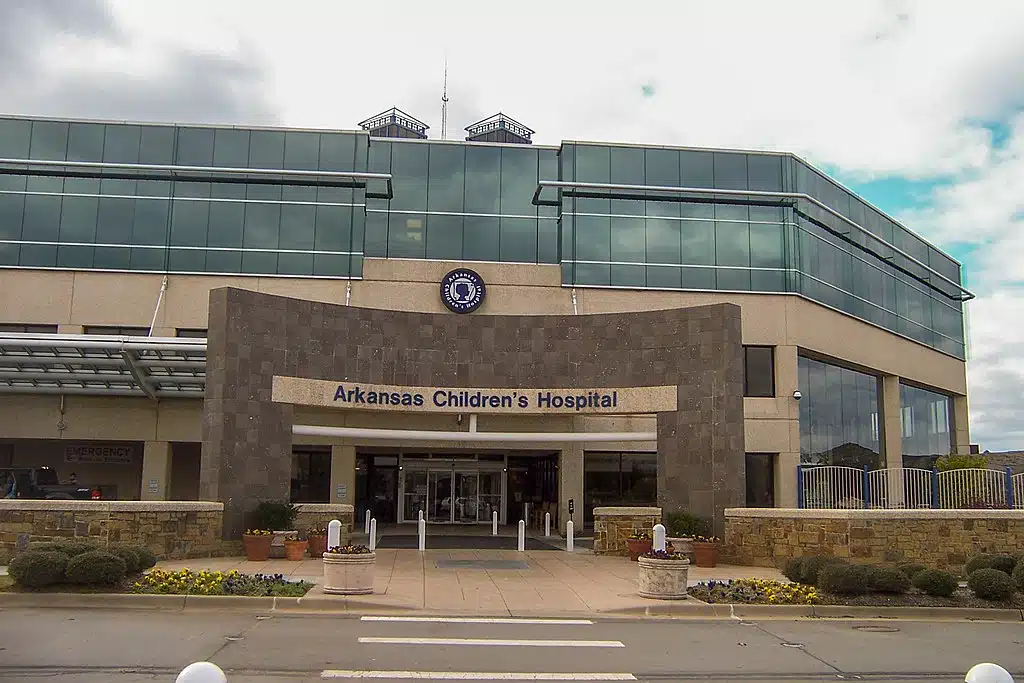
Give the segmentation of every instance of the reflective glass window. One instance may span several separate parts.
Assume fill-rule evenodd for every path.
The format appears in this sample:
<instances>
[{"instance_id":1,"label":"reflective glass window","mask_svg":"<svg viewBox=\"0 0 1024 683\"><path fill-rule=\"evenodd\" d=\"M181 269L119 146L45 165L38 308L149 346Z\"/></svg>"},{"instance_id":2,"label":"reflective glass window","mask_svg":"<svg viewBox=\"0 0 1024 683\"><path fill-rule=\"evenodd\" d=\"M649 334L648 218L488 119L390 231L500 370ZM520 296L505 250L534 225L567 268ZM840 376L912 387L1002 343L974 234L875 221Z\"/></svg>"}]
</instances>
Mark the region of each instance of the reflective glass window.
<instances>
[{"instance_id":1,"label":"reflective glass window","mask_svg":"<svg viewBox=\"0 0 1024 683\"><path fill-rule=\"evenodd\" d=\"M713 153L685 150L679 152L680 170L680 185L686 187L693 187L708 188L715 187L715 162Z\"/></svg>"},{"instance_id":2,"label":"reflective glass window","mask_svg":"<svg viewBox=\"0 0 1024 683\"><path fill-rule=\"evenodd\" d=\"M499 251L499 261L508 262L535 263L537 259L537 220L533 218L511 218L501 217L500 222Z\"/></svg>"},{"instance_id":3,"label":"reflective glass window","mask_svg":"<svg viewBox=\"0 0 1024 683\"><path fill-rule=\"evenodd\" d=\"M245 199L246 185L224 184L214 184L211 189L213 196L219 199L236 201L216 201L209 204L209 229L208 245L213 247L238 248L242 247L246 206L241 200ZM219 259L224 258L230 259L229 264L234 265L237 253L215 257ZM218 268L217 272L237 272L226 264L222 268Z\"/></svg>"},{"instance_id":4,"label":"reflective glass window","mask_svg":"<svg viewBox=\"0 0 1024 683\"><path fill-rule=\"evenodd\" d=\"M103 156L105 126L101 124L72 123L69 127L68 150L67 159L71 160L94 161L102 160Z\"/></svg>"},{"instance_id":5,"label":"reflective glass window","mask_svg":"<svg viewBox=\"0 0 1024 683\"><path fill-rule=\"evenodd\" d=\"M607 216L577 216L575 220L575 259L579 261L595 261L606 263L610 260L611 252L611 219Z\"/></svg>"},{"instance_id":6,"label":"reflective glass window","mask_svg":"<svg viewBox=\"0 0 1024 683\"><path fill-rule=\"evenodd\" d=\"M30 158L44 160L61 160L66 159L68 142L69 126L68 122L42 121L35 121L32 125L32 135L30 153Z\"/></svg>"},{"instance_id":7,"label":"reflective glass window","mask_svg":"<svg viewBox=\"0 0 1024 683\"><path fill-rule=\"evenodd\" d=\"M44 196L30 195L25 197L24 212L24 224L21 239L35 241L57 241L59 231L61 211L61 198L57 196Z\"/></svg>"},{"instance_id":8,"label":"reflective glass window","mask_svg":"<svg viewBox=\"0 0 1024 683\"><path fill-rule=\"evenodd\" d=\"M517 147L503 147L501 151L500 204L500 212L504 215L532 216L536 214L536 208L532 203L532 197L538 181L538 165L537 154L534 149Z\"/></svg>"},{"instance_id":9,"label":"reflective glass window","mask_svg":"<svg viewBox=\"0 0 1024 683\"><path fill-rule=\"evenodd\" d=\"M142 126L140 131L139 162L143 164L175 164L175 128L167 126Z\"/></svg>"},{"instance_id":10,"label":"reflective glass window","mask_svg":"<svg viewBox=\"0 0 1024 683\"><path fill-rule=\"evenodd\" d=\"M905 467L916 467L931 468L937 458L949 454L953 448L952 400L948 395L900 383L900 394L903 463Z\"/></svg>"},{"instance_id":11,"label":"reflective glass window","mask_svg":"<svg viewBox=\"0 0 1024 683\"><path fill-rule=\"evenodd\" d=\"M28 121L0 118L0 157L20 159L29 158L30 150L32 123Z\"/></svg>"},{"instance_id":12,"label":"reflective glass window","mask_svg":"<svg viewBox=\"0 0 1024 683\"><path fill-rule=\"evenodd\" d=\"M281 214L281 206L278 202L281 198L281 187L274 185L248 185L246 192L247 201L245 211L243 234L243 247L250 248L276 249L279 245ZM274 270L264 272L276 272L276 265Z\"/></svg>"},{"instance_id":13,"label":"reflective glass window","mask_svg":"<svg viewBox=\"0 0 1024 683\"><path fill-rule=\"evenodd\" d=\"M768 346L744 346L744 396L751 397L775 397L774 360L774 347Z\"/></svg>"},{"instance_id":14,"label":"reflective glass window","mask_svg":"<svg viewBox=\"0 0 1024 683\"><path fill-rule=\"evenodd\" d=\"M178 130L176 161L178 165L209 166L213 164L215 131L213 129L184 127Z\"/></svg>"},{"instance_id":15,"label":"reflective glass window","mask_svg":"<svg viewBox=\"0 0 1024 683\"><path fill-rule=\"evenodd\" d=\"M452 260L458 260L462 258L463 248L464 217L460 216L437 214L427 216L427 240L425 250L426 259Z\"/></svg>"},{"instance_id":16,"label":"reflective glass window","mask_svg":"<svg viewBox=\"0 0 1024 683\"><path fill-rule=\"evenodd\" d=\"M466 175L465 180L465 211L470 213L495 214L500 213L501 148L488 146L467 146L465 152Z\"/></svg>"},{"instance_id":17,"label":"reflective glass window","mask_svg":"<svg viewBox=\"0 0 1024 683\"><path fill-rule=\"evenodd\" d=\"M499 234L500 226L498 217L488 217L466 216L464 224L464 259L468 260L489 261L499 261Z\"/></svg>"},{"instance_id":18,"label":"reflective glass window","mask_svg":"<svg viewBox=\"0 0 1024 683\"><path fill-rule=\"evenodd\" d=\"M537 262L539 263L554 264L559 262L558 225L558 221L547 219L542 219L537 222L537 239L538 243Z\"/></svg>"},{"instance_id":19,"label":"reflective glass window","mask_svg":"<svg viewBox=\"0 0 1024 683\"><path fill-rule=\"evenodd\" d=\"M170 241L171 246L206 246L209 223L210 203L180 199L173 202Z\"/></svg>"},{"instance_id":20,"label":"reflective glass window","mask_svg":"<svg viewBox=\"0 0 1024 683\"><path fill-rule=\"evenodd\" d=\"M250 136L249 147L248 165L252 168L267 168L272 169L283 168L285 139L285 133L276 131L252 131Z\"/></svg>"},{"instance_id":21,"label":"reflective glass window","mask_svg":"<svg viewBox=\"0 0 1024 683\"><path fill-rule=\"evenodd\" d=\"M799 387L802 397L799 403L801 443L801 462L808 464L822 464L877 469L884 463L879 436L879 402L878 381L876 377L846 368L801 356L798 360Z\"/></svg>"},{"instance_id":22,"label":"reflective glass window","mask_svg":"<svg viewBox=\"0 0 1024 683\"><path fill-rule=\"evenodd\" d=\"M319 163L321 170L338 171L355 171L355 136L350 134L336 133L321 133L320 138Z\"/></svg>"},{"instance_id":23,"label":"reflective glass window","mask_svg":"<svg viewBox=\"0 0 1024 683\"><path fill-rule=\"evenodd\" d=\"M308 170L317 170L319 163L319 134L307 132L287 131L285 135L284 154L284 167L289 169Z\"/></svg>"},{"instance_id":24,"label":"reflective glass window","mask_svg":"<svg viewBox=\"0 0 1024 683\"><path fill-rule=\"evenodd\" d=\"M586 527L593 526L593 508L608 506L640 506L655 505L657 497L657 454L638 452L596 452L586 451L584 455L584 484L582 516Z\"/></svg>"},{"instance_id":25,"label":"reflective glass window","mask_svg":"<svg viewBox=\"0 0 1024 683\"><path fill-rule=\"evenodd\" d=\"M219 128L215 131L213 157L213 165L218 167L233 168L243 168L249 165L249 154L250 132L245 130Z\"/></svg>"},{"instance_id":26,"label":"reflective glass window","mask_svg":"<svg viewBox=\"0 0 1024 683\"><path fill-rule=\"evenodd\" d=\"M778 155L760 154L747 154L746 159L747 163L748 185L750 190L763 191L783 191L783 157Z\"/></svg>"},{"instance_id":27,"label":"reflective glass window","mask_svg":"<svg viewBox=\"0 0 1024 683\"><path fill-rule=\"evenodd\" d=\"M460 145L436 144L429 145L427 203L428 211L453 212L461 213L464 209L465 181L465 148Z\"/></svg>"},{"instance_id":28,"label":"reflective glass window","mask_svg":"<svg viewBox=\"0 0 1024 683\"><path fill-rule=\"evenodd\" d=\"M112 125L107 125L103 142L102 160L110 162L135 163L139 162L142 127L133 125Z\"/></svg>"},{"instance_id":29,"label":"reflective glass window","mask_svg":"<svg viewBox=\"0 0 1024 683\"><path fill-rule=\"evenodd\" d=\"M391 201L390 210L422 211L426 208L427 198L428 156L430 145L418 143L403 143L393 142L391 163L393 178L394 197ZM422 240L420 246L420 253L422 258Z\"/></svg>"},{"instance_id":30,"label":"reflective glass window","mask_svg":"<svg viewBox=\"0 0 1024 683\"><path fill-rule=\"evenodd\" d=\"M575 173L577 181L597 183L609 183L611 178L611 152L609 148L589 145L580 145L575 148ZM608 214L612 208L609 199L598 198L580 197L576 199L576 211L583 213L591 213Z\"/></svg>"},{"instance_id":31,"label":"reflective glass window","mask_svg":"<svg viewBox=\"0 0 1024 683\"><path fill-rule=\"evenodd\" d=\"M714 179L716 188L738 190L748 189L747 170L747 155L738 153L715 152L714 157Z\"/></svg>"}]
</instances>

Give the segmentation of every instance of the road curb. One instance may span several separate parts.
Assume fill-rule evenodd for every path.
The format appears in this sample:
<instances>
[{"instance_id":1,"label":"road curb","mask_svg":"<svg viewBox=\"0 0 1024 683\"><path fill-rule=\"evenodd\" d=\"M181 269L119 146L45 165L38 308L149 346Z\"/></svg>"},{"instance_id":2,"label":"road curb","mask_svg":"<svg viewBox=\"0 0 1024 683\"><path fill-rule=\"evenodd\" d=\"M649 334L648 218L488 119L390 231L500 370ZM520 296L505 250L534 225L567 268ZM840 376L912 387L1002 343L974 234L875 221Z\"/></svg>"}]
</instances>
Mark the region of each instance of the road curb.
<instances>
[{"instance_id":1,"label":"road curb","mask_svg":"<svg viewBox=\"0 0 1024 683\"><path fill-rule=\"evenodd\" d=\"M1018 609L984 608L916 607L847 606L839 605L814 605L812 616L818 618L854 619L955 620L986 621L1024 621L1024 610Z\"/></svg>"},{"instance_id":2,"label":"road curb","mask_svg":"<svg viewBox=\"0 0 1024 683\"><path fill-rule=\"evenodd\" d=\"M171 610L183 610L186 603L186 596L175 595L105 593L88 594L68 593L25 593L5 591L0 593L0 608L30 607L35 608L89 608Z\"/></svg>"}]
</instances>

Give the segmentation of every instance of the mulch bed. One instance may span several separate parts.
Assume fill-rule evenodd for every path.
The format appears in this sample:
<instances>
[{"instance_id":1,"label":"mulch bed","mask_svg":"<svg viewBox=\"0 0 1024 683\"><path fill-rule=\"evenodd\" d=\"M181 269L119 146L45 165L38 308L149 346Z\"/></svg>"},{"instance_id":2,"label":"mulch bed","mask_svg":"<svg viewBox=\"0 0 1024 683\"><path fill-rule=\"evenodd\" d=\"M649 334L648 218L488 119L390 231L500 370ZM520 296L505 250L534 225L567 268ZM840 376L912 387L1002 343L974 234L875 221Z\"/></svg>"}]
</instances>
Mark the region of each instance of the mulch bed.
<instances>
[{"instance_id":1,"label":"mulch bed","mask_svg":"<svg viewBox=\"0 0 1024 683\"><path fill-rule=\"evenodd\" d=\"M927 595L915 590L903 595L870 594L861 596L837 596L826 593L819 593L819 604L836 605L886 607L945 607L980 608L1024 609L1024 595L1017 593L1009 601L989 601L977 597L968 589L962 588L948 598Z\"/></svg>"}]
</instances>

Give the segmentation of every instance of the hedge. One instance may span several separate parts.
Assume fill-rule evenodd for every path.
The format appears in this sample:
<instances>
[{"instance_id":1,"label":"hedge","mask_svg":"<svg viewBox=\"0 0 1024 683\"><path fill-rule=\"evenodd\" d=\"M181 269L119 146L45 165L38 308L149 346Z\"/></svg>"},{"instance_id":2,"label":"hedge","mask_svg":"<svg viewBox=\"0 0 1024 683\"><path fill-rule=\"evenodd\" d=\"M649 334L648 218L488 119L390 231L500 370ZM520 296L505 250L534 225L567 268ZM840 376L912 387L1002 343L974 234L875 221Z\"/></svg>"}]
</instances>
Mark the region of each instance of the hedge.
<instances>
[{"instance_id":1,"label":"hedge","mask_svg":"<svg viewBox=\"0 0 1024 683\"><path fill-rule=\"evenodd\" d=\"M68 556L62 553L44 550L32 549L14 557L11 561L7 571L17 584L27 587L34 588L60 583L64 580L66 568L69 562Z\"/></svg>"},{"instance_id":2,"label":"hedge","mask_svg":"<svg viewBox=\"0 0 1024 683\"><path fill-rule=\"evenodd\" d=\"M93 585L110 585L115 584L123 580L126 574L126 568L125 561L116 555L102 550L96 550L79 555L71 559L68 563L65 574L66 580L70 583Z\"/></svg>"}]
</instances>

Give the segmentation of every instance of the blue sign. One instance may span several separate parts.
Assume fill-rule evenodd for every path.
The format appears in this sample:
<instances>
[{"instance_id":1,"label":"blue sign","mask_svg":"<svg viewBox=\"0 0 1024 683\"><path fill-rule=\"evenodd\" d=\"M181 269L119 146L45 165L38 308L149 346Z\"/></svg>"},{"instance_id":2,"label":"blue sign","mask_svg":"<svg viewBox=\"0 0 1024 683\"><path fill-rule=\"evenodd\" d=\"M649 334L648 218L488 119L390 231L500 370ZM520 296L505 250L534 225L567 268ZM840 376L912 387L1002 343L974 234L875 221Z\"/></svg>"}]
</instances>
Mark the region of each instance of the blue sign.
<instances>
[{"instance_id":1,"label":"blue sign","mask_svg":"<svg viewBox=\"0 0 1024 683\"><path fill-rule=\"evenodd\" d=\"M473 312L482 305L486 293L486 289L483 279L474 271L467 268L458 268L445 275L441 282L440 290L442 301L451 312L463 314Z\"/></svg>"}]
</instances>

